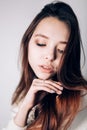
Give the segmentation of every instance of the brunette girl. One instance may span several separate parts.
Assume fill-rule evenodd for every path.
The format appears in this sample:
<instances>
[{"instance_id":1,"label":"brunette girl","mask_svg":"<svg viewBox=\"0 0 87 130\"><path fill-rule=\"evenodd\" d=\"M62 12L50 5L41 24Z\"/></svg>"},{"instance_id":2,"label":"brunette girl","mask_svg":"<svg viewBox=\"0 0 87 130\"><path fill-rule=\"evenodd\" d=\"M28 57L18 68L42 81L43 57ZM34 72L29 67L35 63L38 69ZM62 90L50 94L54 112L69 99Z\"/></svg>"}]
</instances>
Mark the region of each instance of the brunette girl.
<instances>
[{"instance_id":1,"label":"brunette girl","mask_svg":"<svg viewBox=\"0 0 87 130\"><path fill-rule=\"evenodd\" d=\"M76 115L80 111L82 102L83 94L87 92L87 83L83 77L81 73L80 61L81 49L82 44L80 34L78 21L76 16L71 7L67 4L63 2L56 2L48 4L41 11L34 19L24 34L21 43L21 48L22 68L22 72L20 81L14 93L12 100L12 105L16 105L17 111L14 109L15 113L14 118L10 121L6 130L65 130L70 129L71 124ZM85 130L87 129L87 124ZM80 130L80 126L79 128L78 130Z\"/></svg>"}]
</instances>

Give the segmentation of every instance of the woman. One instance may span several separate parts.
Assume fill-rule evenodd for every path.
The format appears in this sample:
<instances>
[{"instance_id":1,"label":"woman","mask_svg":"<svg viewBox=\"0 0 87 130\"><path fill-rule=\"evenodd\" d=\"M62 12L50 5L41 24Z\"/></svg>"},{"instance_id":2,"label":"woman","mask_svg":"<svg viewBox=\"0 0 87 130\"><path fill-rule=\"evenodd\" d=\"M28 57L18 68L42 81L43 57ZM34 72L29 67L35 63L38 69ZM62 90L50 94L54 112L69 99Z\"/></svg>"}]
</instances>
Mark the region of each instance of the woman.
<instances>
[{"instance_id":1,"label":"woman","mask_svg":"<svg viewBox=\"0 0 87 130\"><path fill-rule=\"evenodd\" d=\"M22 72L20 81L18 86L14 93L12 101L12 105L16 104L16 107L18 107L18 110L13 119L9 124L7 128L8 130L12 129L17 130L31 130L29 129L36 130L67 130L70 126L73 120L81 108L81 103L84 92L87 92L87 83L83 77L81 73L80 62L80 50L82 45L81 40L78 22L77 18L71 7L67 4L62 2L57 2L46 5L41 11L34 19L24 34L21 44L22 58Z\"/></svg>"}]
</instances>

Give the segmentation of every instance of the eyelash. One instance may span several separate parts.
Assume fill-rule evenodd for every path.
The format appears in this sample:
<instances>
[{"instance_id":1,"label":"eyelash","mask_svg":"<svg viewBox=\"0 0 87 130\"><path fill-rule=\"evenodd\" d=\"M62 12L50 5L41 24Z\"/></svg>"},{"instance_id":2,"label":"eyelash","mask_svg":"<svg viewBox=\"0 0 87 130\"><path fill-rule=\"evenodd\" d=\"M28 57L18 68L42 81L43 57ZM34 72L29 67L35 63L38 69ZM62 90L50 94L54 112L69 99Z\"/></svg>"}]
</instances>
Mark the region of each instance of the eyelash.
<instances>
[{"instance_id":1,"label":"eyelash","mask_svg":"<svg viewBox=\"0 0 87 130\"><path fill-rule=\"evenodd\" d=\"M46 46L46 44L40 43L35 43L39 46L42 47ZM57 48L58 53L63 54L64 52L64 50L58 49Z\"/></svg>"},{"instance_id":2,"label":"eyelash","mask_svg":"<svg viewBox=\"0 0 87 130\"><path fill-rule=\"evenodd\" d=\"M37 45L42 47L45 46L46 46L46 44L40 43L36 43Z\"/></svg>"},{"instance_id":3,"label":"eyelash","mask_svg":"<svg viewBox=\"0 0 87 130\"><path fill-rule=\"evenodd\" d=\"M57 49L60 54L63 54L64 52L64 50L58 49Z\"/></svg>"}]
</instances>

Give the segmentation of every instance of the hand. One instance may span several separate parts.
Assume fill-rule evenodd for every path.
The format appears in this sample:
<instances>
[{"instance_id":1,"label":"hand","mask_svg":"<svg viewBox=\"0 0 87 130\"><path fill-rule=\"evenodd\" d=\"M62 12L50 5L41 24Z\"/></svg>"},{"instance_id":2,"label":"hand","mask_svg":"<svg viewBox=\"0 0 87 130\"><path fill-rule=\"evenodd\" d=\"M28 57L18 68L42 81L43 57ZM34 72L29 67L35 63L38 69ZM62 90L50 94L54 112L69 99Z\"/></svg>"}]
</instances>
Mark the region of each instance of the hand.
<instances>
[{"instance_id":1,"label":"hand","mask_svg":"<svg viewBox=\"0 0 87 130\"><path fill-rule=\"evenodd\" d=\"M62 94L62 92L63 88L61 83L59 82L54 81L50 80L44 80L38 79L34 79L32 83L31 87L29 91L34 91L32 92L37 93L37 91L41 91L41 90L45 91L49 93L57 93L58 95Z\"/></svg>"},{"instance_id":2,"label":"hand","mask_svg":"<svg viewBox=\"0 0 87 130\"><path fill-rule=\"evenodd\" d=\"M29 109L33 107L35 105L34 102L37 92L42 91L44 91L50 93L55 93L59 95L63 93L62 92L63 88L61 83L59 82L54 81L52 80L48 80L34 79L26 96L25 97L24 102L23 100L23 104L24 108L26 106L27 109Z\"/></svg>"},{"instance_id":3,"label":"hand","mask_svg":"<svg viewBox=\"0 0 87 130\"><path fill-rule=\"evenodd\" d=\"M20 108L15 118L15 123L19 125L20 126L24 126L26 123L27 114L30 109L35 105L34 103L36 96L37 92L42 91L44 91L48 93L55 93L59 95L63 93L62 92L63 88L61 83L59 82L54 81L50 80L44 80L46 81L39 79L34 79L31 85L29 90L26 95L21 106L20 107Z\"/></svg>"}]
</instances>

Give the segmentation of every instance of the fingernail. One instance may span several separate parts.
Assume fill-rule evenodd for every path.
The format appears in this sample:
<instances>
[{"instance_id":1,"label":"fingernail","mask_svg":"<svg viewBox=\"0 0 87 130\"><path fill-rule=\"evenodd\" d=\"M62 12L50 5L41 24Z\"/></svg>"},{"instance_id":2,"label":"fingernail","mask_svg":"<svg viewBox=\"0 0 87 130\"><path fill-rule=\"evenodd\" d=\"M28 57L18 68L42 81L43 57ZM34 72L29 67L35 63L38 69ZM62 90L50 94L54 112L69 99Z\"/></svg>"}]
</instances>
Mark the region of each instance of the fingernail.
<instances>
[{"instance_id":1,"label":"fingernail","mask_svg":"<svg viewBox=\"0 0 87 130\"><path fill-rule=\"evenodd\" d=\"M51 90L51 93L55 93L55 91L53 90Z\"/></svg>"},{"instance_id":2,"label":"fingernail","mask_svg":"<svg viewBox=\"0 0 87 130\"><path fill-rule=\"evenodd\" d=\"M63 90L63 87L61 87L61 90Z\"/></svg>"},{"instance_id":3,"label":"fingernail","mask_svg":"<svg viewBox=\"0 0 87 130\"><path fill-rule=\"evenodd\" d=\"M62 94L62 92L60 91L57 93Z\"/></svg>"}]
</instances>

